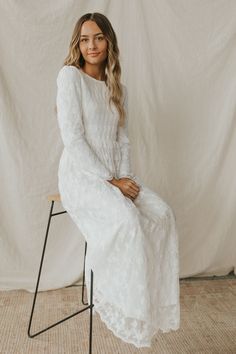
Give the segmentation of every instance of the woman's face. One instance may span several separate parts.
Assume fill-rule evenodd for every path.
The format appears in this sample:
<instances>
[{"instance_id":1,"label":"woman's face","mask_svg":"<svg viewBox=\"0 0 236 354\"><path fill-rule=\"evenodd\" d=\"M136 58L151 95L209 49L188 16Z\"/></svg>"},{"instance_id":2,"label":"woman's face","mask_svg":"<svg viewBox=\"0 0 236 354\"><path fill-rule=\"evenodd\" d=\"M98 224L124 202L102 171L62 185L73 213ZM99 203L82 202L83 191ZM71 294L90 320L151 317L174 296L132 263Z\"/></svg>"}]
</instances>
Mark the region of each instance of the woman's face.
<instances>
[{"instance_id":1,"label":"woman's face","mask_svg":"<svg viewBox=\"0 0 236 354\"><path fill-rule=\"evenodd\" d=\"M93 65L100 64L106 59L107 55L107 45L108 47L107 41L101 30L94 21L89 20L84 22L81 28L81 32L79 44L79 47L85 61L86 62Z\"/></svg>"}]
</instances>

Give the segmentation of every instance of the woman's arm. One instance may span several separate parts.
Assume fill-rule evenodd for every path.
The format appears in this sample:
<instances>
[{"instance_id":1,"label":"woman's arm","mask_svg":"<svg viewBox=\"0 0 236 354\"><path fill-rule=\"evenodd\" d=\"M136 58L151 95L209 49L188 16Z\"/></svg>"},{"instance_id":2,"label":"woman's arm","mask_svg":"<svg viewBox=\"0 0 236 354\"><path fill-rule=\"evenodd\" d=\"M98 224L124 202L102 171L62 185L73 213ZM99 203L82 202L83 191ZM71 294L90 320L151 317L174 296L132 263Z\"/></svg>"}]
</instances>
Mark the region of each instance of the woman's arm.
<instances>
[{"instance_id":1,"label":"woman's arm","mask_svg":"<svg viewBox=\"0 0 236 354\"><path fill-rule=\"evenodd\" d=\"M76 69L71 66L63 66L60 70L57 77L57 116L61 135L65 148L77 166L78 170L93 174L101 177L106 180L110 180L114 177L109 170L104 165L90 146L86 139L82 116L81 87Z\"/></svg>"},{"instance_id":2,"label":"woman's arm","mask_svg":"<svg viewBox=\"0 0 236 354\"><path fill-rule=\"evenodd\" d=\"M121 160L119 169L118 174L118 178L126 177L131 179L135 177L134 173L132 171L130 157L130 148L131 150L128 134L128 94L126 86L124 86L124 99L123 103L126 115L125 120L125 125L121 127L122 126L118 126L118 137L117 139L120 145L121 153Z\"/></svg>"}]
</instances>

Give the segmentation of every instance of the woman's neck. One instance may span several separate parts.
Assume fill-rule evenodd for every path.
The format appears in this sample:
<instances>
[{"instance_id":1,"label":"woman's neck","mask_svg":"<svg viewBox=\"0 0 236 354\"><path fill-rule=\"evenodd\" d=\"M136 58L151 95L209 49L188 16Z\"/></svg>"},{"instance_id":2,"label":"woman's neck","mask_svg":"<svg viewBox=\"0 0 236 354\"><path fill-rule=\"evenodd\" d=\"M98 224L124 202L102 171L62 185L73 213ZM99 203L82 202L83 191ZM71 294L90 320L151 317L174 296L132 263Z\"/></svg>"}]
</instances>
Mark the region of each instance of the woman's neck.
<instances>
[{"instance_id":1,"label":"woman's neck","mask_svg":"<svg viewBox=\"0 0 236 354\"><path fill-rule=\"evenodd\" d=\"M82 68L83 71L87 74L98 80L100 80L104 81L105 79L105 70L104 65L90 65L86 63L85 63L83 67Z\"/></svg>"}]
</instances>

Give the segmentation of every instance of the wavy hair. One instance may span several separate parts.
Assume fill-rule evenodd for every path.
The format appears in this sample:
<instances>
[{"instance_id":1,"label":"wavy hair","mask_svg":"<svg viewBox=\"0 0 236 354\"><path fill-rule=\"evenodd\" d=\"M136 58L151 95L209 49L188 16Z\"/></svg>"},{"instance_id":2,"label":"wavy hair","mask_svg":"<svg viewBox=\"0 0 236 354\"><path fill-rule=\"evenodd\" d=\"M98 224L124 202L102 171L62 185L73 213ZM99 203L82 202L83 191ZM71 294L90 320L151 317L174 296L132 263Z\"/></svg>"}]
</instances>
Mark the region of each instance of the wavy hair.
<instances>
[{"instance_id":1,"label":"wavy hair","mask_svg":"<svg viewBox=\"0 0 236 354\"><path fill-rule=\"evenodd\" d=\"M118 111L119 115L119 124L122 125L124 124L125 116L125 111L121 101L123 95L123 91L120 79L121 75L121 68L119 60L119 51L117 39L116 35L112 26L110 22L106 16L97 12L92 13L88 13L80 17L75 26L73 32L71 40L69 46L69 52L63 63L65 65L70 65L78 67L76 68L81 68L84 66L85 62L79 47L79 44L81 32L81 28L84 22L90 20L94 21L98 26L101 30L107 41L107 57L105 60L105 82L108 88L109 92L109 105L113 102Z\"/></svg>"}]
</instances>

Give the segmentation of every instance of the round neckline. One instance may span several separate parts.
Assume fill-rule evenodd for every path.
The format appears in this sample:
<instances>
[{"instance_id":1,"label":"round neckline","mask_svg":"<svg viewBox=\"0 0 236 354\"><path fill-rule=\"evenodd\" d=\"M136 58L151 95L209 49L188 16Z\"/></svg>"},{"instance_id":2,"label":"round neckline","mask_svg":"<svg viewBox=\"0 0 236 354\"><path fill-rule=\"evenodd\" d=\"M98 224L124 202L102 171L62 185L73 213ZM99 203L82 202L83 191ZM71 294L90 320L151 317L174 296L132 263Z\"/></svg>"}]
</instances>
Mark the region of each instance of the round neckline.
<instances>
[{"instance_id":1,"label":"round neckline","mask_svg":"<svg viewBox=\"0 0 236 354\"><path fill-rule=\"evenodd\" d=\"M86 73L81 69L77 68L80 72L94 81L100 83L104 84L105 82L105 80L100 80L96 79L90 75Z\"/></svg>"}]
</instances>

